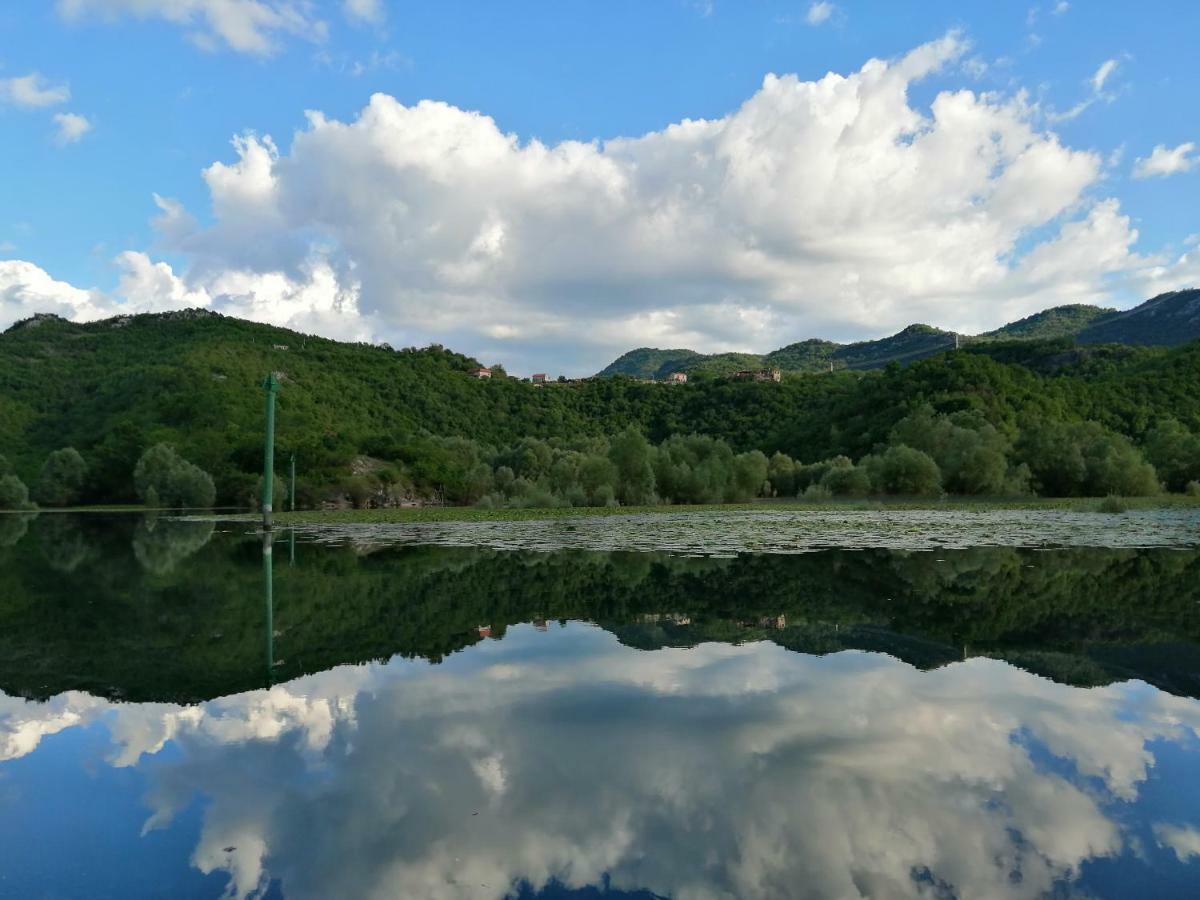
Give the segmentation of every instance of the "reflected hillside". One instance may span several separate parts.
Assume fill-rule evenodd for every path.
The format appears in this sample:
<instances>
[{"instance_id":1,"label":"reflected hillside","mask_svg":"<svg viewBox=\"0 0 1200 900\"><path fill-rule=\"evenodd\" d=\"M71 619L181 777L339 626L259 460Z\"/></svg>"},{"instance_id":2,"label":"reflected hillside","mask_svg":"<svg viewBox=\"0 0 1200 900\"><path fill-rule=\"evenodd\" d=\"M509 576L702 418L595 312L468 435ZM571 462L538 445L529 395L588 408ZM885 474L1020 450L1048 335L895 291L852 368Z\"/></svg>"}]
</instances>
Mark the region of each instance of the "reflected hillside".
<instances>
[{"instance_id":1,"label":"reflected hillside","mask_svg":"<svg viewBox=\"0 0 1200 900\"><path fill-rule=\"evenodd\" d=\"M0 548L0 690L36 699L75 689L110 698L192 701L248 690L343 664L402 655L436 662L522 622L549 630L568 620L594 621L630 647L645 649L768 640L791 650L817 655L857 649L884 652L925 670L973 656L993 656L1064 683L1093 686L1137 677L1177 694L1200 696L1200 553L1190 550L981 548L955 551L833 550L807 554L690 558L657 553L566 551L538 553L459 547L407 546L372 549L296 542L288 532L276 533L272 568L265 568L262 542L241 523L41 516L11 546Z\"/></svg>"}]
</instances>

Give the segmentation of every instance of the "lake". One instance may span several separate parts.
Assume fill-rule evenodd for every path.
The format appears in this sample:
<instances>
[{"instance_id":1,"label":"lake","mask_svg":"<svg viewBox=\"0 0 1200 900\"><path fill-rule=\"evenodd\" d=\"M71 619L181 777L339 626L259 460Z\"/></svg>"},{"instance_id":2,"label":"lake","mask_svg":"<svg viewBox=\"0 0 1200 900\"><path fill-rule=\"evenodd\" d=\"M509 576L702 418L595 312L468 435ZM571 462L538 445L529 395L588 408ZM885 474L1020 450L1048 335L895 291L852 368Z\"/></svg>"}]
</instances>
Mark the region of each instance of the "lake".
<instances>
[{"instance_id":1,"label":"lake","mask_svg":"<svg viewBox=\"0 0 1200 900\"><path fill-rule=\"evenodd\" d=\"M0 516L0 897L504 898L1193 897L1200 895L1200 558L1197 513L801 511L541 521L281 528L266 543L249 522L92 515Z\"/></svg>"}]
</instances>

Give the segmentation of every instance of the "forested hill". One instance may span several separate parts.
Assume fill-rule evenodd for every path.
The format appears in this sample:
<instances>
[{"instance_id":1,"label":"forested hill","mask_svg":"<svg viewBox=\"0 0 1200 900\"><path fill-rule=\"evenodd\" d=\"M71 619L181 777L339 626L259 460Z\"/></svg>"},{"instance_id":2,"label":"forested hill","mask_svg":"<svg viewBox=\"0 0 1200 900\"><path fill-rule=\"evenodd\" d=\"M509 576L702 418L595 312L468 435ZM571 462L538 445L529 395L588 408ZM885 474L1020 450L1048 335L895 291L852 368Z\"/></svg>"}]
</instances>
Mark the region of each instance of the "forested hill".
<instances>
[{"instance_id":1,"label":"forested hill","mask_svg":"<svg viewBox=\"0 0 1200 900\"><path fill-rule=\"evenodd\" d=\"M1200 343L1169 349L1077 345L1069 339L1047 342L991 342L876 372L842 372L787 376L780 384L710 379L676 387L613 377L541 387L500 376L478 382L466 372L476 361L440 347L394 351L389 347L342 343L201 311L131 316L83 325L43 316L14 326L0 336L0 456L31 486L50 452L70 445L81 453L88 467L86 500L133 500L132 470L145 448L166 441L214 476L221 501L246 503L261 468L264 375L275 371L281 383L277 424L279 454L298 454L304 487L335 484L352 476L363 458L385 462L416 485L452 485L481 460L520 472L524 463L502 448L524 438L554 439L579 448L632 428L657 443L674 434L701 434L724 440L735 451L781 452L808 463L841 454L857 459L886 443L898 420L926 404L942 414L970 409L1014 441L1020 424L1037 420L1072 422L1091 420L1140 444L1155 423L1169 416L1200 433Z\"/></svg>"},{"instance_id":2,"label":"forested hill","mask_svg":"<svg viewBox=\"0 0 1200 900\"><path fill-rule=\"evenodd\" d=\"M955 334L928 325L914 324L892 336L876 340L844 344L811 338L764 354L741 352L703 354L687 349L661 350L643 347L625 353L598 374L603 376L622 375L638 378L662 380L672 373L726 375L740 370L777 367L786 372L816 372L842 368L860 370L883 368L894 361L903 365L954 348ZM1080 304L1053 307L981 335L960 335L961 343L1072 338L1081 343L1116 343L1151 346L1174 346L1200 337L1200 289L1162 294L1126 312Z\"/></svg>"}]
</instances>

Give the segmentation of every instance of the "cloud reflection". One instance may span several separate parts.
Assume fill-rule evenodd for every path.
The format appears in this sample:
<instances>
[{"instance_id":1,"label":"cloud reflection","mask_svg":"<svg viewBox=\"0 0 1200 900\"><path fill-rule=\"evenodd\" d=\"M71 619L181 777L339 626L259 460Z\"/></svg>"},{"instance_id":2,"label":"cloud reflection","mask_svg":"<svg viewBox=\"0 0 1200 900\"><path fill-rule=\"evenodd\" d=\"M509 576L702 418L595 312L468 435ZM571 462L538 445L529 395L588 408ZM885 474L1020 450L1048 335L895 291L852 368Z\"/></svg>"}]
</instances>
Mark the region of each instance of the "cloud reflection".
<instances>
[{"instance_id":1,"label":"cloud reflection","mask_svg":"<svg viewBox=\"0 0 1200 900\"><path fill-rule=\"evenodd\" d=\"M406 660L335 669L272 688L185 707L169 704L112 704L72 692L40 704L0 697L0 748L8 759L35 752L41 736L97 721L108 727L110 765L140 767L170 744L175 752L146 770L147 830L166 828L198 795L210 798L192 864L204 872L227 871L230 897L245 897L279 878L288 897L503 898L517 881L584 886L610 876L613 888L644 888L677 898L931 896L948 887L958 896L1035 897L1077 876L1082 862L1121 854L1134 840L1113 808L1134 802L1155 761L1147 742L1186 739L1200 728L1200 704L1134 683L1081 691L981 657L926 673L886 656L855 652L812 658L765 643L636 652L593 626L574 624L544 633L522 626L437 665ZM1154 825L1155 838L1184 860L1197 846L1194 822Z\"/></svg>"}]
</instances>

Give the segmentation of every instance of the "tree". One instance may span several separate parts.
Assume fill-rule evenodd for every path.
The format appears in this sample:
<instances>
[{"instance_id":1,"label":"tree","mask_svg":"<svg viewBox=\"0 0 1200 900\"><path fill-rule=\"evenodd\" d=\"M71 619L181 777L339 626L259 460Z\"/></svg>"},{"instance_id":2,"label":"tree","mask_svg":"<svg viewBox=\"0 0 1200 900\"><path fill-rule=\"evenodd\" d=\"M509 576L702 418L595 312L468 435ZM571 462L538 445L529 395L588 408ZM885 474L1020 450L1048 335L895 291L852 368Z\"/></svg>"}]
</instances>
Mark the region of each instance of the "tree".
<instances>
[{"instance_id":1,"label":"tree","mask_svg":"<svg viewBox=\"0 0 1200 900\"><path fill-rule=\"evenodd\" d=\"M832 466L822 478L818 485L828 491L832 496L862 497L871 493L872 485L871 477L864 466Z\"/></svg>"},{"instance_id":2,"label":"tree","mask_svg":"<svg viewBox=\"0 0 1200 900\"><path fill-rule=\"evenodd\" d=\"M1174 418L1166 418L1158 422L1146 436L1144 447L1146 456L1168 488L1173 491L1183 491L1189 482L1200 479L1200 436L1188 430Z\"/></svg>"},{"instance_id":3,"label":"tree","mask_svg":"<svg viewBox=\"0 0 1200 900\"><path fill-rule=\"evenodd\" d=\"M896 445L886 449L882 454L867 457L863 462L870 474L873 488L880 493L908 496L934 496L941 493L941 473L935 461L925 452L903 445Z\"/></svg>"},{"instance_id":4,"label":"tree","mask_svg":"<svg viewBox=\"0 0 1200 900\"><path fill-rule=\"evenodd\" d=\"M1149 496L1159 491L1158 474L1126 437L1109 431L1097 422L1072 422L1040 421L1027 425L1017 443L1018 453L1028 466L1039 494L1053 496L1104 496L1110 494L1125 496Z\"/></svg>"},{"instance_id":5,"label":"tree","mask_svg":"<svg viewBox=\"0 0 1200 900\"><path fill-rule=\"evenodd\" d=\"M87 466L82 456L72 446L52 452L46 459L37 482L35 494L40 503L51 506L65 506L77 501L81 495L87 472Z\"/></svg>"},{"instance_id":6,"label":"tree","mask_svg":"<svg viewBox=\"0 0 1200 900\"><path fill-rule=\"evenodd\" d=\"M30 502L27 488L16 474L5 474L0 476L0 509L7 510L26 510L34 508L34 504Z\"/></svg>"},{"instance_id":7,"label":"tree","mask_svg":"<svg viewBox=\"0 0 1200 900\"><path fill-rule=\"evenodd\" d=\"M791 457L777 450L769 459L768 476L773 490L776 496L787 497L793 497L797 493L796 478L796 465Z\"/></svg>"},{"instance_id":8,"label":"tree","mask_svg":"<svg viewBox=\"0 0 1200 900\"><path fill-rule=\"evenodd\" d=\"M617 471L618 481L616 487L618 500L624 505L644 505L653 501L655 486L655 477L651 462L652 449L640 431L630 428L614 438L610 446L609 457Z\"/></svg>"},{"instance_id":9,"label":"tree","mask_svg":"<svg viewBox=\"0 0 1200 900\"><path fill-rule=\"evenodd\" d=\"M197 466L178 455L172 446L165 444L158 444L145 451L138 462L133 475L134 485L138 495L147 505L160 505L170 508L195 507L207 508L213 505L217 493L211 476Z\"/></svg>"}]
</instances>

